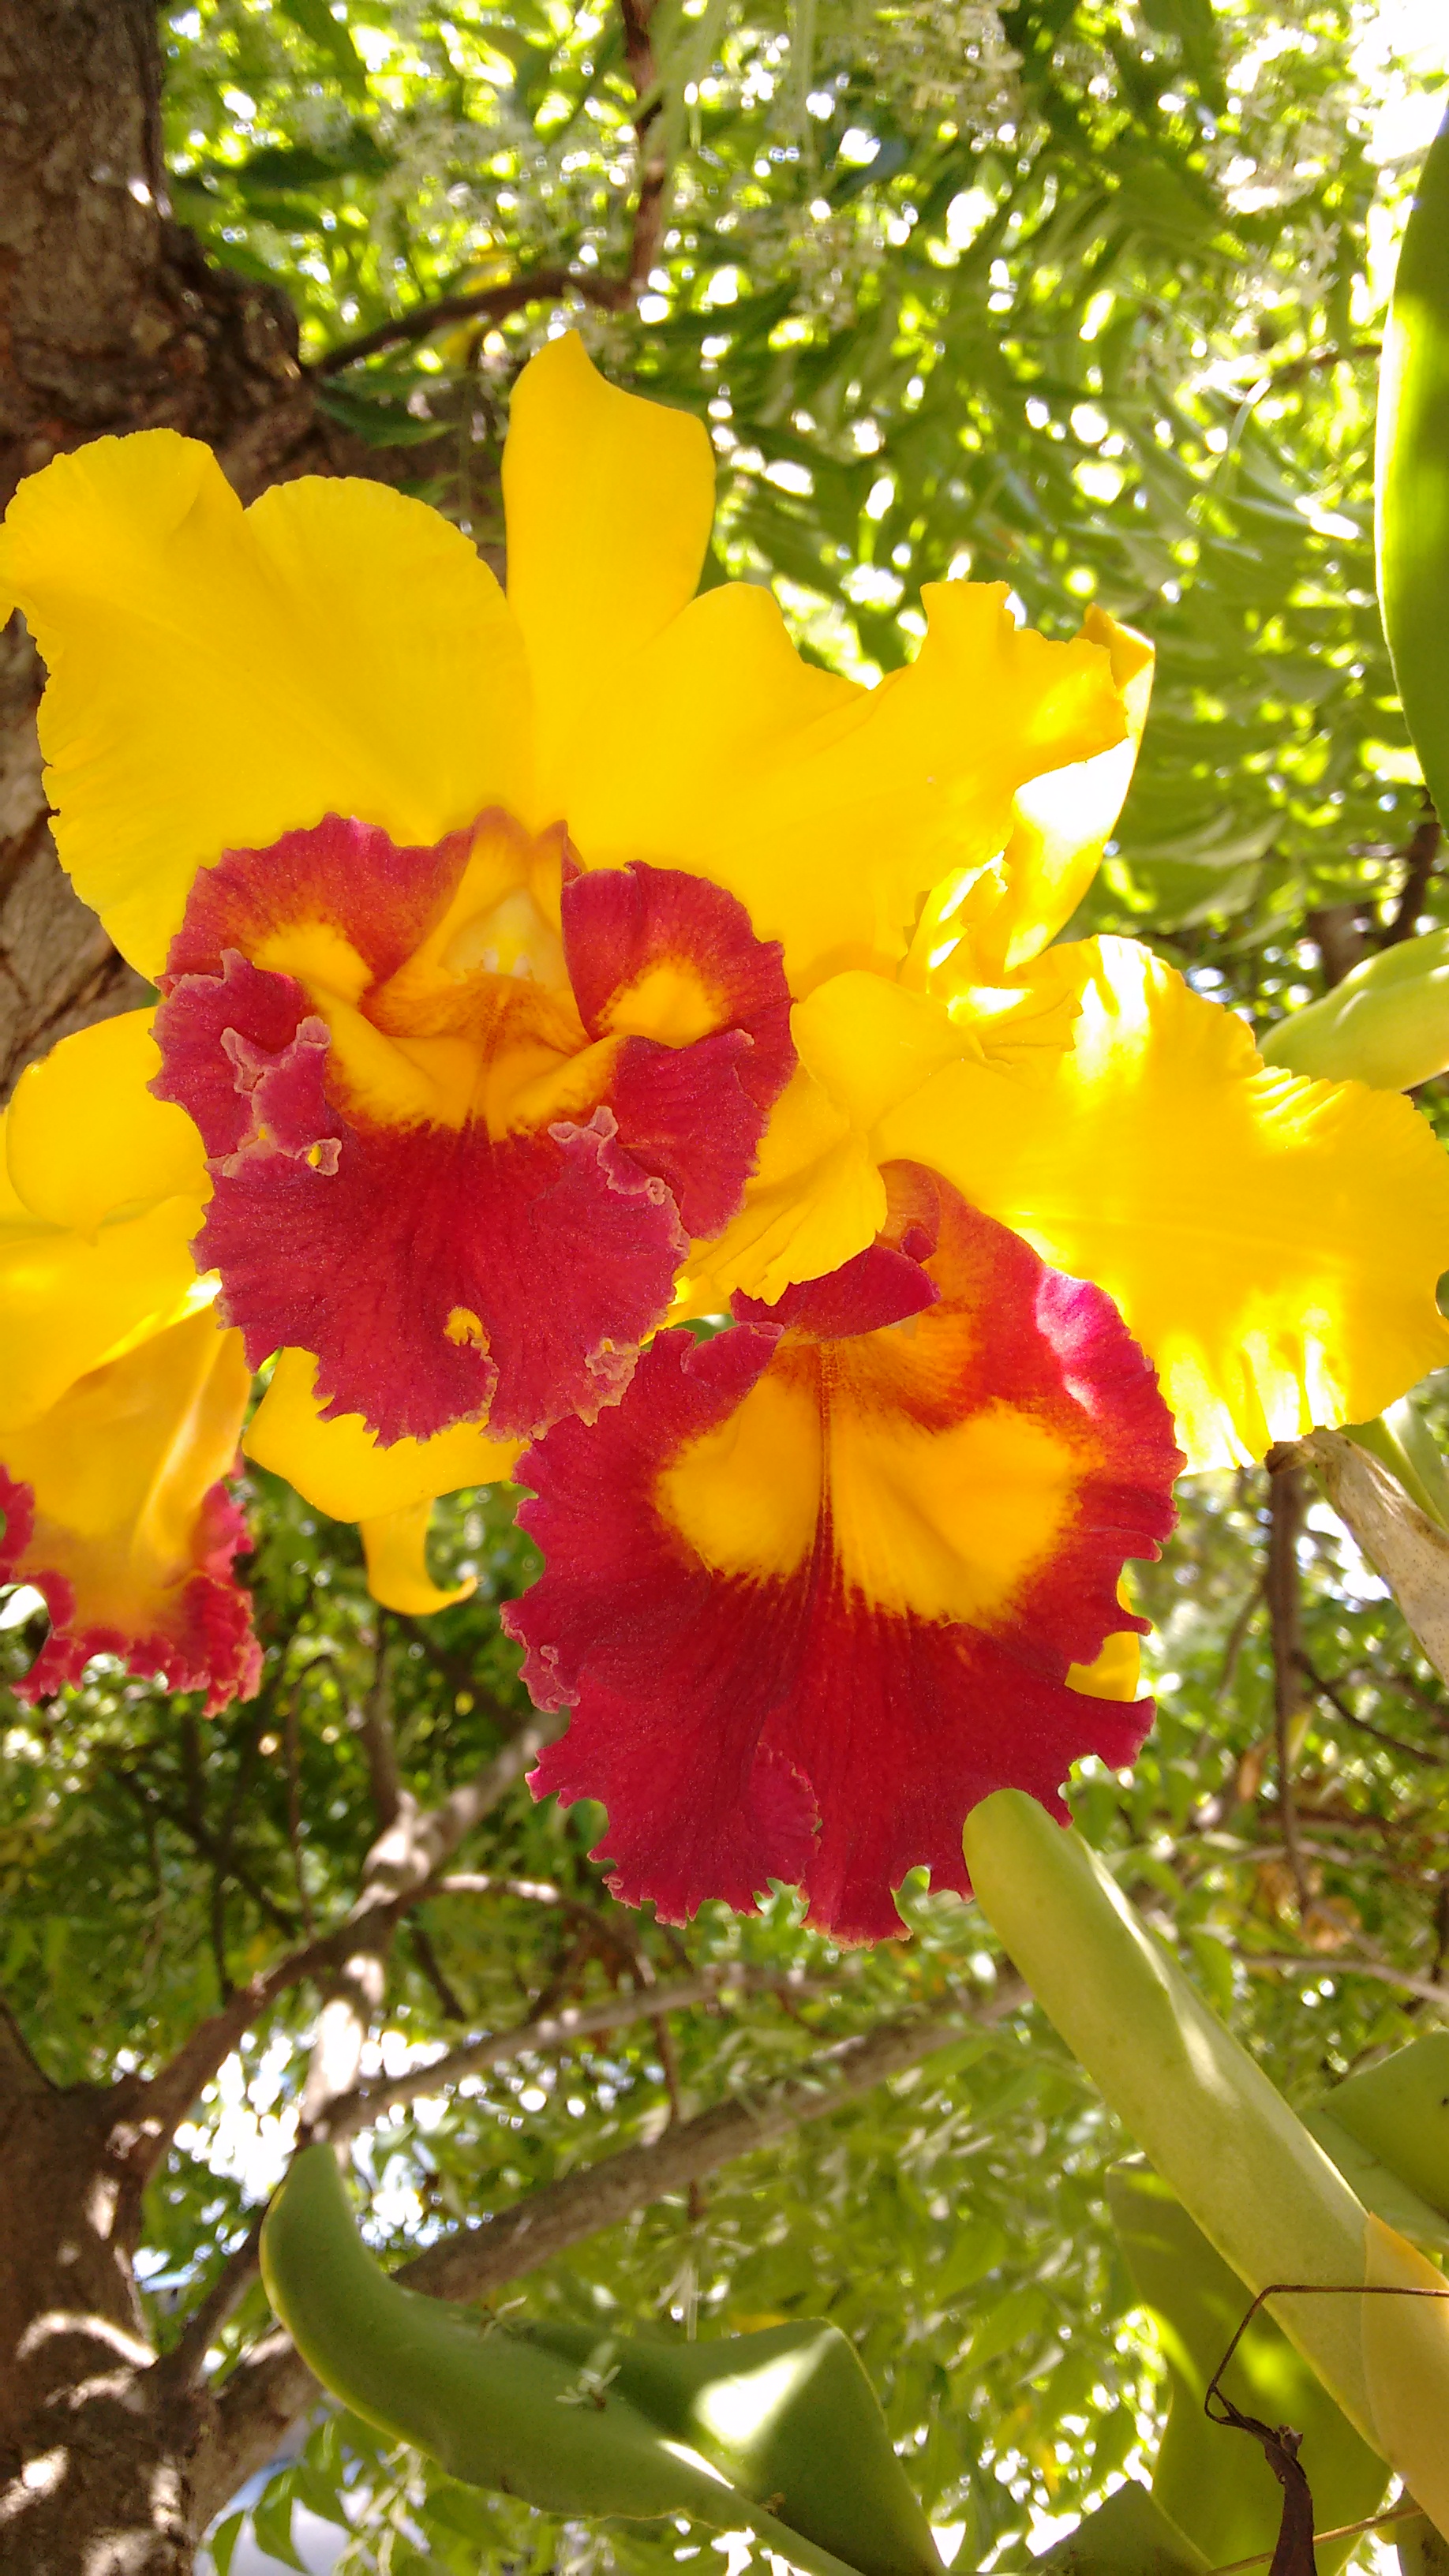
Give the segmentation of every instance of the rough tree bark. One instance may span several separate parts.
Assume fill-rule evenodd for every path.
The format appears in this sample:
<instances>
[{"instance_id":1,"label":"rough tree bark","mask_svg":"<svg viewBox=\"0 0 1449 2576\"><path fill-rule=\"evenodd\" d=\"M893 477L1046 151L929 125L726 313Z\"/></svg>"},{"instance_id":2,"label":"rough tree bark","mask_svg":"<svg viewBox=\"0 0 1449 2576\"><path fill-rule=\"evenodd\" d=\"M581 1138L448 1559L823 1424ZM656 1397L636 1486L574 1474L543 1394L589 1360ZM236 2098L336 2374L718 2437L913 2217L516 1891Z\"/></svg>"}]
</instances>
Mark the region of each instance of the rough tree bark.
<instances>
[{"instance_id":1,"label":"rough tree bark","mask_svg":"<svg viewBox=\"0 0 1449 2576\"><path fill-rule=\"evenodd\" d=\"M211 264L194 237L170 217L161 147L161 66L155 0L0 0L0 510L23 476L96 436L164 425L209 442L243 500L300 473L353 472L390 480L427 469L416 448L397 458L352 439L318 406L316 381L299 360L296 318L284 293ZM146 990L69 888L54 859L34 732L42 672L18 618L0 636L0 1100L25 1064L70 1030L137 1004Z\"/></svg>"}]
</instances>

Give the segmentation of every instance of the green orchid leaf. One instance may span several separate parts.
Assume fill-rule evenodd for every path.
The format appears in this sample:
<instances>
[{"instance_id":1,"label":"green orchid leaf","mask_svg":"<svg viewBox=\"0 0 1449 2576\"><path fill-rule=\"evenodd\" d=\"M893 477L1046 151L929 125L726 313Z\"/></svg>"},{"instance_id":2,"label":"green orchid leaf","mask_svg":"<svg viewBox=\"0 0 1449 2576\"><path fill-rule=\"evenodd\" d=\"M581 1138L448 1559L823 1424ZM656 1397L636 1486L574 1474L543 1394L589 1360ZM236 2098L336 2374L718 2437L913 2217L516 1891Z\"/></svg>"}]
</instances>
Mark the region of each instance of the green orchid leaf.
<instances>
[{"instance_id":1,"label":"green orchid leaf","mask_svg":"<svg viewBox=\"0 0 1449 2576\"><path fill-rule=\"evenodd\" d=\"M320 2380L366 2421L430 2454L454 2479L503 2492L555 2513L649 2519L680 2513L716 2529L751 2529L765 2548L813 2576L935 2576L940 2564L927 2523L901 2473L873 2394L846 2339L825 2324L800 2324L696 2347L630 2346L586 2328L542 2327L523 2334L484 2327L463 2311L395 2284L361 2243L332 2150L314 2145L299 2155L268 2213L262 2240L262 2270L272 2304Z\"/></svg>"},{"instance_id":2,"label":"green orchid leaf","mask_svg":"<svg viewBox=\"0 0 1449 2576\"><path fill-rule=\"evenodd\" d=\"M1353 2075L1333 2090L1323 2107L1334 2121L1445 2221L1449 2219L1449 2029L1427 2033L1397 2053ZM1398 2224L1386 2210L1381 2213L1392 2224Z\"/></svg>"},{"instance_id":3,"label":"green orchid leaf","mask_svg":"<svg viewBox=\"0 0 1449 2576\"><path fill-rule=\"evenodd\" d=\"M612 2370L619 2395L676 2440L689 2444L754 2500L775 2499L773 2510L793 2529L871 2576L936 2576L939 2562L930 2527L895 2454L877 2399L849 2340L835 2327L812 2320L708 2342L603 2341L596 2329L559 2322L524 2328L524 2339L587 2368Z\"/></svg>"},{"instance_id":4,"label":"green orchid leaf","mask_svg":"<svg viewBox=\"0 0 1449 2576\"><path fill-rule=\"evenodd\" d=\"M1403 243L1384 342L1378 422L1377 530L1380 603L1393 666L1409 730L1437 811L1449 814L1449 701L1442 682L1449 650L1449 130L1445 125L1427 155Z\"/></svg>"},{"instance_id":5,"label":"green orchid leaf","mask_svg":"<svg viewBox=\"0 0 1449 2576\"><path fill-rule=\"evenodd\" d=\"M1266 1062L1309 1076L1339 1080L1356 1079L1378 1088L1401 1090L1419 1084L1449 1068L1449 932L1437 931L1396 943L1361 961L1323 998L1281 1020L1260 1043Z\"/></svg>"},{"instance_id":6,"label":"green orchid leaf","mask_svg":"<svg viewBox=\"0 0 1449 2576\"><path fill-rule=\"evenodd\" d=\"M1108 2202L1133 2281L1154 2318L1170 2372L1172 2403L1155 2464L1151 2496L1215 2568L1273 2547L1280 2530L1283 2493L1258 2444L1207 2418L1204 2395L1246 2311L1249 2295L1179 2201L1142 2158L1114 2167L1107 2180ZM1228 2398L1242 2412L1274 2425L1289 2424L1303 2436L1300 2460L1309 2481L1319 2529L1361 2519L1374 2511L1389 2481L1385 2463L1358 2435L1278 2326L1261 2312L1241 2341L1222 2385ZM1319 2576L1331 2576L1352 2552L1353 2542L1319 2544Z\"/></svg>"},{"instance_id":7,"label":"green orchid leaf","mask_svg":"<svg viewBox=\"0 0 1449 2576\"><path fill-rule=\"evenodd\" d=\"M1348 1426L1348 1436L1386 1465L1412 1501L1441 1528L1449 1529L1449 1471L1435 1439L1412 1397L1407 1395L1370 1422Z\"/></svg>"},{"instance_id":8,"label":"green orchid leaf","mask_svg":"<svg viewBox=\"0 0 1449 2576\"><path fill-rule=\"evenodd\" d=\"M1030 2561L1030 2567L1058 2570L1061 2576L1201 2576L1210 2563L1143 2485L1130 2480L1046 2553Z\"/></svg>"},{"instance_id":9,"label":"green orchid leaf","mask_svg":"<svg viewBox=\"0 0 1449 2576\"><path fill-rule=\"evenodd\" d=\"M1058 1827L1038 1804L1018 1791L1002 1790L982 1801L965 1820L964 1849L976 1898L1049 2017L1137 2142L1179 2195L1239 2281L1256 2290L1282 2280L1325 2285L1364 2279L1367 2216L1343 2178L1260 2069L1204 2004L1163 1945L1152 1937L1078 1833ZM1275 2301L1296 2343L1365 2434L1374 2421L1355 2302L1313 2297ZM1368 1471L1375 1463L1343 1442Z\"/></svg>"},{"instance_id":10,"label":"green orchid leaf","mask_svg":"<svg viewBox=\"0 0 1449 2576\"><path fill-rule=\"evenodd\" d=\"M1327 2104L1303 2112L1304 2125L1326 2151L1364 2206L1412 2243L1432 2252L1449 2253L1449 2222L1393 2169L1338 2121Z\"/></svg>"}]
</instances>

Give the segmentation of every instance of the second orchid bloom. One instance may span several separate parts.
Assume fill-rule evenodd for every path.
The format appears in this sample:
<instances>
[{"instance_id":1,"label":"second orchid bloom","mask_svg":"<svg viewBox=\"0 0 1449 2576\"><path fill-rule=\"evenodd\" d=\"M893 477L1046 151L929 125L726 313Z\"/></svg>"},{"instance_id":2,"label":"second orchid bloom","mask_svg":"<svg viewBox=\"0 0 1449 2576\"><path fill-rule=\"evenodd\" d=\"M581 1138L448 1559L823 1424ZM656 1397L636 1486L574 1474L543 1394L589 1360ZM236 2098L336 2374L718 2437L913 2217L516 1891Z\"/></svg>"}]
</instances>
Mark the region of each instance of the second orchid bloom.
<instances>
[{"instance_id":1,"label":"second orchid bloom","mask_svg":"<svg viewBox=\"0 0 1449 2576\"><path fill-rule=\"evenodd\" d=\"M961 1822L977 1799L1014 1783L1054 1806L1074 1759L1132 1760L1148 1721L1120 1577L1168 1533L1178 1470L1259 1457L1272 1440L1375 1413L1449 1354L1434 1287L1449 1262L1449 1163L1402 1098L1265 1070L1244 1027L1130 941L1059 942L1117 817L1146 707L1148 650L1099 613L1067 644L1016 627L1001 587L937 586L919 659L871 692L801 660L768 591L730 583L697 593L713 512L712 452L698 421L611 389L570 337L549 344L518 380L505 462L507 596L458 530L379 485L309 480L241 509L207 450L162 431L85 447L24 484L0 538L0 593L24 610L51 672L40 722L61 858L125 955L161 988L157 1010L68 1039L16 1095L0 1224L2 1570L44 1594L54 1627L29 1687L51 1690L103 1647L218 1703L255 1683L224 1476L256 1366L276 1363L244 1444L325 1512L361 1521L378 1598L413 1613L442 1605L422 1558L431 1497L516 1475L546 1572L509 1615L536 1701L574 1711L534 1786L604 1800L619 1892L678 1918L715 1895L747 1909L773 1877L803 1885L815 1920L857 1940L899 1927L892 1894L913 1866L962 1888Z\"/></svg>"}]
</instances>

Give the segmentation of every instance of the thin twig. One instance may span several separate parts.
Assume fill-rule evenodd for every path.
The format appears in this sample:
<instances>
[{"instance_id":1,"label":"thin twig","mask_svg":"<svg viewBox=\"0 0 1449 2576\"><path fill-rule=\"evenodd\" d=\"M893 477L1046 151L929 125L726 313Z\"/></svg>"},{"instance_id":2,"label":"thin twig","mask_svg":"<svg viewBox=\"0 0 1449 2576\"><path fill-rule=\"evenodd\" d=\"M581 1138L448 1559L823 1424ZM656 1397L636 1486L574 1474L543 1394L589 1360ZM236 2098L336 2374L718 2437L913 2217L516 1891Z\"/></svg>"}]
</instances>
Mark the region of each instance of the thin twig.
<instances>
[{"instance_id":1,"label":"thin twig","mask_svg":"<svg viewBox=\"0 0 1449 2576\"><path fill-rule=\"evenodd\" d=\"M1335 1977L1350 1975L1363 1976L1449 2010L1449 1986L1417 1977L1384 1964L1326 1953L1313 1957L1251 1953L1234 1950L1232 1956L1248 1973L1263 1974L1283 1972Z\"/></svg>"},{"instance_id":2,"label":"thin twig","mask_svg":"<svg viewBox=\"0 0 1449 2576\"><path fill-rule=\"evenodd\" d=\"M598 1936L643 1983L650 1983L655 1972L646 1952L626 1923L616 1922L604 1908L576 1896L553 1882L497 1876L489 1873L451 1873L437 1881L436 1895L499 1895L542 1906L556 1907L594 1928ZM693 1963L685 1952L679 1963L692 1973Z\"/></svg>"},{"instance_id":3,"label":"thin twig","mask_svg":"<svg viewBox=\"0 0 1449 2576\"><path fill-rule=\"evenodd\" d=\"M187 2320L177 2343L158 2366L162 2379L178 2390L197 2384L202 2377L210 2348L258 2275L260 2241L265 2210L258 2211L244 2239L231 2251L199 2305Z\"/></svg>"},{"instance_id":4,"label":"thin twig","mask_svg":"<svg viewBox=\"0 0 1449 2576\"><path fill-rule=\"evenodd\" d=\"M299 1731L295 1693L289 1693L283 1719L283 1737L287 1803L287 1830L302 1926L307 1936L312 1938L315 1924L304 1864L300 1788Z\"/></svg>"},{"instance_id":5,"label":"thin twig","mask_svg":"<svg viewBox=\"0 0 1449 2576\"><path fill-rule=\"evenodd\" d=\"M416 1915L409 1925L409 1934L419 1967L430 1985L445 2019L457 2022L467 2021L468 2015L445 1973L424 1923Z\"/></svg>"},{"instance_id":6,"label":"thin twig","mask_svg":"<svg viewBox=\"0 0 1449 2576\"><path fill-rule=\"evenodd\" d=\"M1305 1493L1302 1469L1280 1451L1268 1453L1270 1522L1265 1582L1270 1618L1274 1672L1276 1772L1281 1829L1295 1890L1300 1921L1305 1917L1311 1897L1300 1849L1292 1779L1292 1728L1301 1708L1301 1613L1297 1543L1304 1515Z\"/></svg>"},{"instance_id":7,"label":"thin twig","mask_svg":"<svg viewBox=\"0 0 1449 2576\"><path fill-rule=\"evenodd\" d=\"M1332 1707L1347 1724L1405 1757L1430 1766L1440 1767L1440 1758L1433 1751L1399 1738L1358 1714L1345 1701L1338 1686L1318 1673L1306 1652L1300 1646L1297 1657L1298 1667L1316 1694Z\"/></svg>"},{"instance_id":8,"label":"thin twig","mask_svg":"<svg viewBox=\"0 0 1449 2576\"><path fill-rule=\"evenodd\" d=\"M1225 1699L1235 1679L1237 1665L1253 1619L1264 1598L1265 1578L1261 1572L1235 1617L1227 1642L1215 1694L1219 1700Z\"/></svg>"},{"instance_id":9,"label":"thin twig","mask_svg":"<svg viewBox=\"0 0 1449 2576\"><path fill-rule=\"evenodd\" d=\"M392 1700L385 1611L377 1612L373 1675L363 1706L354 1722L362 1743L368 1769L370 1789L378 1830L383 1832L397 1818L403 1796L392 1717Z\"/></svg>"},{"instance_id":10,"label":"thin twig","mask_svg":"<svg viewBox=\"0 0 1449 2576\"><path fill-rule=\"evenodd\" d=\"M424 339L446 326L470 320L499 322L539 301L557 302L572 294L602 310L614 310L632 300L627 284L592 273L545 266L497 286L449 295L421 305L325 352L308 371L324 379L389 349Z\"/></svg>"}]
</instances>

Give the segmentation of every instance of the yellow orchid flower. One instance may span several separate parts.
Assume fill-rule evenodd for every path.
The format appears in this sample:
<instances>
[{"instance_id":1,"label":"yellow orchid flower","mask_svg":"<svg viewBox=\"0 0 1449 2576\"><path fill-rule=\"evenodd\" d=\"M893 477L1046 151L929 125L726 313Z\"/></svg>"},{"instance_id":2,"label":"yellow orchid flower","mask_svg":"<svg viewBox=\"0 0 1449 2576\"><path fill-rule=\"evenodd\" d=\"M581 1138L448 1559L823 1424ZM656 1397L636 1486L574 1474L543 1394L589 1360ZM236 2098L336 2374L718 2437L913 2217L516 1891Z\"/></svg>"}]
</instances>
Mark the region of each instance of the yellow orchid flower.
<instances>
[{"instance_id":1,"label":"yellow orchid flower","mask_svg":"<svg viewBox=\"0 0 1449 2576\"><path fill-rule=\"evenodd\" d=\"M789 1003L831 973L903 961L920 898L948 869L989 861L1010 836L1016 794L1040 775L1125 741L1127 716L1106 648L1017 632L996 589L941 588L920 660L873 694L802 662L768 593L746 584L694 595L713 517L713 453L700 422L610 388L571 336L547 346L517 384L504 469L509 571L507 598L465 537L422 506L374 484L301 480L241 510L208 450L162 431L94 443L25 482L0 534L0 593L22 606L51 671L40 724L61 859L129 959L162 982L160 1092L201 1129L214 1188L198 1249L256 1366L280 1348L311 1354L321 1415L355 1418L387 1445L475 1423L506 1443L615 1402L670 1303L688 1240L717 1236L737 1215L768 1119L794 1068Z\"/></svg>"},{"instance_id":2,"label":"yellow orchid flower","mask_svg":"<svg viewBox=\"0 0 1449 2576\"><path fill-rule=\"evenodd\" d=\"M1263 1070L1244 1027L1129 941L1057 944L1113 829L1146 709L1148 648L1098 614L1070 644L1017 629L1000 586L932 587L917 661L870 692L801 661L767 592L735 584L693 596L712 517L712 455L699 422L611 389L566 338L524 370L506 452L507 597L456 530L377 486L293 483L242 512L206 451L161 432L81 450L23 485L0 537L0 587L23 606L51 669L41 726L62 857L127 954L161 981L159 1093L195 1120L213 1189L198 1246L253 1362L282 1353L252 1453L373 1530L374 1581L402 1604L435 1599L420 1554L428 1494L518 1465L549 1571L514 1617L540 1704L576 1707L535 1784L606 1799L621 1888L681 1913L712 1893L746 1906L771 1874L801 1879L818 1918L857 1938L893 1927L890 1890L916 1862L959 1886L962 1812L1005 1781L1049 1797L1087 1746L1129 1761L1145 1727L1122 1564L1159 1545L1178 1465L1249 1456L1315 1422L1371 1415L1446 1354L1433 1283L1449 1261L1449 1165L1406 1103ZM703 1346L660 1324L730 1307L738 1329Z\"/></svg>"},{"instance_id":3,"label":"yellow orchid flower","mask_svg":"<svg viewBox=\"0 0 1449 2576\"><path fill-rule=\"evenodd\" d=\"M246 1526L227 1493L251 1382L238 1335L217 1322L213 1284L199 1281L187 1248L208 1189L199 1138L182 1113L153 1099L145 1086L160 1068L148 1011L107 1021L61 1042L44 1063L25 1071L0 1126L0 1540L0 1580L33 1585L50 1611L51 1635L17 1691L32 1700L79 1678L92 1653L115 1653L135 1674L164 1676L173 1689L205 1691L207 1713L256 1688L261 1666L246 1593L230 1572Z\"/></svg>"}]
</instances>

